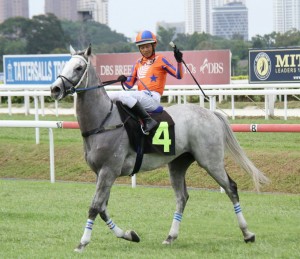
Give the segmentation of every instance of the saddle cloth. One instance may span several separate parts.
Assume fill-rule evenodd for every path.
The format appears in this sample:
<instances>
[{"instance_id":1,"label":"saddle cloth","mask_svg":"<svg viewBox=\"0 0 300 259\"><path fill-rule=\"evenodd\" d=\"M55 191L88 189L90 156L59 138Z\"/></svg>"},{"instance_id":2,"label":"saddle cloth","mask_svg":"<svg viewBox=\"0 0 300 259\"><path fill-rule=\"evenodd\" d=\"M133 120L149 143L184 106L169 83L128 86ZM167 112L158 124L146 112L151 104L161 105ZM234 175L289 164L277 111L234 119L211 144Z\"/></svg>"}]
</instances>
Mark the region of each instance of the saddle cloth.
<instances>
[{"instance_id":1,"label":"saddle cloth","mask_svg":"<svg viewBox=\"0 0 300 259\"><path fill-rule=\"evenodd\" d=\"M131 113L129 108L118 101L116 102L121 118L127 132L131 146L137 153L141 152L145 154L152 153L157 153L165 155L175 155L175 132L174 127L175 123L169 114L164 110L160 113L152 113L151 117L157 121L158 123L156 127L150 131L149 135L144 135L141 129L141 124L136 116Z\"/></svg>"}]
</instances>

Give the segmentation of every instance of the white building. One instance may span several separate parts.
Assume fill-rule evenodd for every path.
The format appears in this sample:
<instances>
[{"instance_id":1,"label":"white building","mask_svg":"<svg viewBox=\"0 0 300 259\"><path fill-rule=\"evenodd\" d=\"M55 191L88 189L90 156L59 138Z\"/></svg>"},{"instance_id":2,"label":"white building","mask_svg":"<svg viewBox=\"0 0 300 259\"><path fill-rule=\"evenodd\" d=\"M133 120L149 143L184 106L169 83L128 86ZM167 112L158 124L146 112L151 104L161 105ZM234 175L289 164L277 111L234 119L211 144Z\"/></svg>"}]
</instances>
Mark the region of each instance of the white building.
<instances>
[{"instance_id":1,"label":"white building","mask_svg":"<svg viewBox=\"0 0 300 259\"><path fill-rule=\"evenodd\" d=\"M274 19L273 23L275 32L284 33L292 29L295 29L300 30L300 1L298 0L273 0L273 5Z\"/></svg>"},{"instance_id":2,"label":"white building","mask_svg":"<svg viewBox=\"0 0 300 259\"><path fill-rule=\"evenodd\" d=\"M16 1L8 0L0 0L0 23L4 22L7 19L13 17L20 17L29 18L29 4L28 0L20 0Z\"/></svg>"},{"instance_id":3,"label":"white building","mask_svg":"<svg viewBox=\"0 0 300 259\"><path fill-rule=\"evenodd\" d=\"M85 13L89 15L92 20L100 23L108 25L108 0L77 0L77 10L78 12L83 14L84 15Z\"/></svg>"},{"instance_id":4,"label":"white building","mask_svg":"<svg viewBox=\"0 0 300 259\"><path fill-rule=\"evenodd\" d=\"M212 12L213 8L217 7L221 7L226 4L234 2L240 2L245 5L246 0L185 0L185 32L188 34L192 34L195 32L203 33L201 32L212 34L213 30L212 25Z\"/></svg>"},{"instance_id":5,"label":"white building","mask_svg":"<svg viewBox=\"0 0 300 259\"><path fill-rule=\"evenodd\" d=\"M108 25L108 0L45 0L45 13L52 13L56 15L60 19L64 19L74 21L80 21L93 20L100 23ZM76 8L74 8L74 3L76 3Z\"/></svg>"}]
</instances>

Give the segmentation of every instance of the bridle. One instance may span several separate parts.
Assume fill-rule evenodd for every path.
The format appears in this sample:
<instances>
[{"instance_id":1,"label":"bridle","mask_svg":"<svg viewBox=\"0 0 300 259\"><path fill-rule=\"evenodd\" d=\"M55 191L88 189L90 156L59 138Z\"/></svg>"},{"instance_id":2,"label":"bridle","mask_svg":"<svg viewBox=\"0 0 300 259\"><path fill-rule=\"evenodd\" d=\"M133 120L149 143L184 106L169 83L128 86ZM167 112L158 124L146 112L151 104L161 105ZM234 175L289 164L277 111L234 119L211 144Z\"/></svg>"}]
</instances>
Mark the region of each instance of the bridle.
<instances>
[{"instance_id":1,"label":"bridle","mask_svg":"<svg viewBox=\"0 0 300 259\"><path fill-rule=\"evenodd\" d=\"M86 77L86 81L84 89L87 89L88 83L88 72L90 65L90 60L89 58L85 59L83 56L79 55L73 55L72 58L78 58L85 62L85 69L82 76L81 77L78 82L74 82L70 79L65 76L60 74L60 75L57 77L61 79L64 87L64 89L66 89L65 80L73 86L69 89L65 90L65 93L68 94L72 95L73 94L76 92L78 92L78 88Z\"/></svg>"},{"instance_id":2,"label":"bridle","mask_svg":"<svg viewBox=\"0 0 300 259\"><path fill-rule=\"evenodd\" d=\"M84 71L81 77L78 81L79 82L74 82L70 79L65 76L61 74L57 77L61 79L63 84L65 93L69 95L73 95L74 93L78 93L103 87L107 85L115 83L120 81L119 79L115 80L106 81L99 85L91 87L88 87L89 77L88 79L89 74L88 73L90 66L90 61L89 56L86 60L83 56L79 55L73 55L72 58L78 58L84 61L86 66ZM109 111L103 120L100 124L100 126L91 130L84 132L82 132L82 136L86 138L92 135L105 132L119 128L123 127L127 120L125 122L117 124L117 125L104 126L106 122L112 113L113 106L113 102L111 100L111 106ZM69 89L66 90L65 80L73 86ZM82 83L85 79L86 80L85 85L86 86L82 88L78 88Z\"/></svg>"},{"instance_id":3,"label":"bridle","mask_svg":"<svg viewBox=\"0 0 300 259\"><path fill-rule=\"evenodd\" d=\"M116 83L122 81L118 79L106 81L96 86L88 87L89 77L88 79L89 75L88 73L91 63L89 58L88 56L86 60L83 56L79 55L73 55L72 58L78 58L85 62L85 69L81 77L78 82L74 82L70 79L60 74L57 78L61 79L65 90L66 88L65 80L73 86L68 89L64 92L68 95L72 95L75 93L83 92L85 91L97 89L108 85ZM82 84L83 80L86 80L85 85L85 87L81 88L77 88Z\"/></svg>"}]
</instances>

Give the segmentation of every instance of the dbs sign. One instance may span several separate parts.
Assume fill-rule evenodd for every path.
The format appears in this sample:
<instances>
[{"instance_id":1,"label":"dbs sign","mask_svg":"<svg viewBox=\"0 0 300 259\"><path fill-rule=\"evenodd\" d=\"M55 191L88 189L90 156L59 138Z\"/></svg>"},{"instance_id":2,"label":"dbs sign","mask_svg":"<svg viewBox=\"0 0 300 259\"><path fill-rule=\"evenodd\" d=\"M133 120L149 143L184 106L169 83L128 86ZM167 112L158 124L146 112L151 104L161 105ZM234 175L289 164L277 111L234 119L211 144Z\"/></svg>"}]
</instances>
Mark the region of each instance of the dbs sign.
<instances>
[{"instance_id":1,"label":"dbs sign","mask_svg":"<svg viewBox=\"0 0 300 259\"><path fill-rule=\"evenodd\" d=\"M206 50L204 51L183 51L183 58L187 66L190 71L200 84L230 84L231 62L231 55L230 50L216 50L210 51ZM130 75L132 68L136 61L141 57L141 53L120 53L116 54L96 54L96 66L98 75L100 76L102 81L105 81L115 79L120 75L124 75L126 76ZM166 85L194 85L195 83L189 73L184 65L184 76L180 81L168 75ZM157 52L157 54L166 57L176 68L176 62L172 50L167 52Z\"/></svg>"}]
</instances>

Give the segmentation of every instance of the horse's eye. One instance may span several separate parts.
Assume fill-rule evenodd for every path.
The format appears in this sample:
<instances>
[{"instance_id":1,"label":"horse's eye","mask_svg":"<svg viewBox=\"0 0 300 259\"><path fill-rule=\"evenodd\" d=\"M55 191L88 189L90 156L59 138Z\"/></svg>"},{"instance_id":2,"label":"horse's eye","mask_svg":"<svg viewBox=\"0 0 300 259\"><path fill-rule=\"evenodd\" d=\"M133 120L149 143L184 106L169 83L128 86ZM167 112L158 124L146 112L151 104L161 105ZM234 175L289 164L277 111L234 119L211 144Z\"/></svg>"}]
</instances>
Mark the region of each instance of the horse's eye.
<instances>
[{"instance_id":1,"label":"horse's eye","mask_svg":"<svg viewBox=\"0 0 300 259\"><path fill-rule=\"evenodd\" d=\"M78 72L82 70L83 69L82 66L78 66L76 69Z\"/></svg>"}]
</instances>

